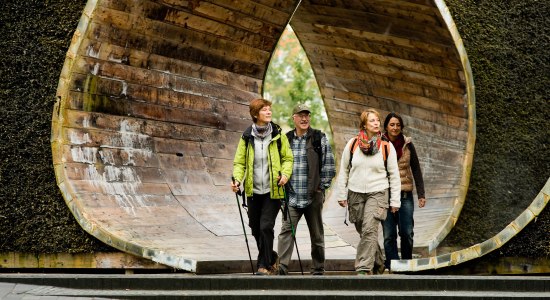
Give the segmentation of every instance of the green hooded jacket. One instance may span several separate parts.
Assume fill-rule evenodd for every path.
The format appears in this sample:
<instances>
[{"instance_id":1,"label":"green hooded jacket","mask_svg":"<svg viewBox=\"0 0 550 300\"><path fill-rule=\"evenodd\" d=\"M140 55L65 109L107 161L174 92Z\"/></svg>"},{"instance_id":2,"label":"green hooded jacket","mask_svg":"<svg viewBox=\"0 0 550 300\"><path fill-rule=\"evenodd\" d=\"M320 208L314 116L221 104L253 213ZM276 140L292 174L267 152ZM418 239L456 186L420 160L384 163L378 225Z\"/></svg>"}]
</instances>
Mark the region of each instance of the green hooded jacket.
<instances>
[{"instance_id":1,"label":"green hooded jacket","mask_svg":"<svg viewBox=\"0 0 550 300\"><path fill-rule=\"evenodd\" d=\"M281 129L279 125L272 123L272 140L269 145L268 152L269 181L271 190L270 195L271 199L284 199L283 188L277 185L279 172L288 179L292 176L293 162L293 155L286 135L281 134ZM235 155L233 165L233 176L239 183L245 182L244 189L247 197L253 196L253 179L254 145L254 138L252 135L252 127L250 126L244 132L239 142ZM280 152L278 148L278 140L280 140Z\"/></svg>"}]
</instances>

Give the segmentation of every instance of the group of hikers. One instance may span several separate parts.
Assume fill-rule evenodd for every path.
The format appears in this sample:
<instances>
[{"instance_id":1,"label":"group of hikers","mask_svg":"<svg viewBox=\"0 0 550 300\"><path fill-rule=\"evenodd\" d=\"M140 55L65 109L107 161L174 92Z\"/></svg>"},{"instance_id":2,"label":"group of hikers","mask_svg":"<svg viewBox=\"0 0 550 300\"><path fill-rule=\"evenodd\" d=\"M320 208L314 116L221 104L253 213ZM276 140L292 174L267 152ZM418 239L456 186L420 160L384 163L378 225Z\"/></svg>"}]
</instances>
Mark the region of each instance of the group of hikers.
<instances>
[{"instance_id":1,"label":"group of hikers","mask_svg":"<svg viewBox=\"0 0 550 300\"><path fill-rule=\"evenodd\" d=\"M255 275L287 275L296 240L295 234L299 221L303 216L306 220L311 242L311 275L321 275L325 274L325 249L322 211L325 200L325 193L336 174L335 160L329 141L324 133L311 127L311 111L306 104L298 104L292 111L294 128L284 135L280 126L272 122L272 102L259 98L250 101L249 110L253 123L244 132L236 150L233 166L233 180L230 185L234 193L240 193L248 199L248 224L255 239L258 251ZM393 112L387 115L381 129L380 113L372 108L361 112L359 133L347 142L342 154L339 175L337 179L337 199L340 206L346 207L351 221L360 235L354 267L358 275L382 274L386 269L391 270L391 260L399 258L397 243L398 230L401 241L401 259L411 259L413 247L413 182L416 187L419 208L425 207L425 198L422 175L416 151L410 138L403 135L404 122L400 115ZM278 238L278 250L274 251L274 230L276 219L281 210L283 214L281 229ZM378 229L382 222L385 257L378 242Z\"/></svg>"}]
</instances>

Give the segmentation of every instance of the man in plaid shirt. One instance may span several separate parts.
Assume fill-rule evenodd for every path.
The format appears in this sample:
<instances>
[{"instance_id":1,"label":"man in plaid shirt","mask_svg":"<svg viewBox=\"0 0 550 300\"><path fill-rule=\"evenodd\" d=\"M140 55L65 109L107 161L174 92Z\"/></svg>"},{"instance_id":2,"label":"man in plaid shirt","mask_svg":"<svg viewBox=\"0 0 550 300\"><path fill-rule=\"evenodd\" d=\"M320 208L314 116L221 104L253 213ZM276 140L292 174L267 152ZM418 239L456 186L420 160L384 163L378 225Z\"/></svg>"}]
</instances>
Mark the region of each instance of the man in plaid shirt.
<instances>
[{"instance_id":1,"label":"man in plaid shirt","mask_svg":"<svg viewBox=\"0 0 550 300\"><path fill-rule=\"evenodd\" d=\"M323 275L325 259L324 236L322 213L323 204L325 200L325 190L329 188L332 180L335 175L335 159L330 145L325 134L320 131L310 127L310 109L304 104L299 104L293 110L293 121L296 128L286 134L293 152L294 158L293 172L290 181L288 192L289 197L288 208L284 208L286 213L287 209L289 217L284 216L280 234L278 238L278 253L280 257L280 263L279 274L284 275L288 274L288 266L290 262L294 246L293 242L292 229L296 230L297 225L302 216L305 216L310 235L312 264L311 275Z\"/></svg>"}]
</instances>

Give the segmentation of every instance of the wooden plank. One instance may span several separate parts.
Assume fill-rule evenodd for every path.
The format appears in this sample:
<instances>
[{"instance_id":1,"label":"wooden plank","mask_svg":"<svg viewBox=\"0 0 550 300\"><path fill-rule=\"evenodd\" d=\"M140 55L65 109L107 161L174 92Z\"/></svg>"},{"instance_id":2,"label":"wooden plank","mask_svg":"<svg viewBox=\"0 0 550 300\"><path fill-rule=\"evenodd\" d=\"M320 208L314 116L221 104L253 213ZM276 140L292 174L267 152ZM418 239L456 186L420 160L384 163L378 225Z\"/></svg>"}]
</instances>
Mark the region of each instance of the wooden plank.
<instances>
[{"instance_id":1,"label":"wooden plank","mask_svg":"<svg viewBox=\"0 0 550 300\"><path fill-rule=\"evenodd\" d=\"M171 24L227 39L240 42L247 45L267 51L271 51L277 42L273 37L260 30L264 27L276 27L265 23L259 20L209 3L199 3L189 7L191 9L183 9L149 1L141 1L136 5L134 1L128 0L123 0L124 6L119 3L114 4L110 1L106 2L102 2L102 6L97 9L98 14L97 18L107 23L112 23L115 18L111 18L112 15L119 16L118 19L125 19L129 15L137 15L151 20L163 22Z\"/></svg>"},{"instance_id":2,"label":"wooden plank","mask_svg":"<svg viewBox=\"0 0 550 300\"><path fill-rule=\"evenodd\" d=\"M81 50L79 54L83 57L94 58L99 60L95 62L107 61L127 65L136 68L142 68L167 74L172 74L178 76L196 78L196 79L223 86L231 86L237 90L256 93L261 88L262 84L261 80L193 63L178 60L125 47L118 46L107 43L85 39L82 43ZM80 70L80 74L94 69L89 67L85 67L84 61L94 62L88 59L84 60L79 56L76 63L78 67L73 67L74 71Z\"/></svg>"},{"instance_id":3,"label":"wooden plank","mask_svg":"<svg viewBox=\"0 0 550 300\"><path fill-rule=\"evenodd\" d=\"M209 110L193 110L160 105L151 104L140 101L133 101L118 97L100 95L94 94L84 94L80 97L71 98L71 109L83 109L92 112L106 113L121 116L127 116L153 120L187 124L191 125L204 126L220 129L239 130L248 126L250 122L243 117L237 117L229 115L229 112L226 110L227 115L221 115L215 111ZM74 90L81 90L81 81L75 82ZM220 108L223 102L217 103ZM228 103L229 107L233 105ZM88 86L85 83L84 87Z\"/></svg>"},{"instance_id":4,"label":"wooden plank","mask_svg":"<svg viewBox=\"0 0 550 300\"><path fill-rule=\"evenodd\" d=\"M370 64L393 67L412 72L433 76L452 81L458 81L461 79L458 75L459 64L452 59L447 57L418 53L418 48L414 51L401 49L397 49L389 45L353 40L343 37L338 37L307 33L302 33L299 40L319 57L331 57L327 54L332 52L332 47L336 47L334 55L341 52L357 53L349 50L358 50L357 54L351 57L347 56L333 56L333 59L323 59L323 61L335 61L338 57L339 65L346 64L341 62L357 62L356 68L360 68Z\"/></svg>"},{"instance_id":5,"label":"wooden plank","mask_svg":"<svg viewBox=\"0 0 550 300\"><path fill-rule=\"evenodd\" d=\"M138 205L144 207L169 206L179 206L179 202L171 195L124 195L124 197L117 195L112 195L100 193L89 193L83 192L76 195L81 199L85 199L86 201L82 203L85 208L104 209L104 210L112 208L123 207L133 207Z\"/></svg>"},{"instance_id":6,"label":"wooden plank","mask_svg":"<svg viewBox=\"0 0 550 300\"><path fill-rule=\"evenodd\" d=\"M292 26L297 32L299 38L307 34L313 34L329 36L344 37L355 40L362 40L374 44L384 45L384 46L410 52L419 52L446 58L458 61L456 57L456 50L450 45L443 45L423 42L406 38L398 37L382 33L383 34L338 26L303 23L296 21L292 21Z\"/></svg>"},{"instance_id":7,"label":"wooden plank","mask_svg":"<svg viewBox=\"0 0 550 300\"><path fill-rule=\"evenodd\" d=\"M210 231L218 236L237 235L242 235L242 227L235 226L231 225L240 220L237 206L233 198L225 197L210 197L206 198L203 196L184 195L180 196L176 196L185 208L191 215ZM230 189L228 185L220 188L220 190L226 191ZM205 246L208 247L209 242L205 240ZM216 193L217 196L225 193ZM211 207L216 207L216 210L212 210ZM196 243L200 243L200 241L195 241Z\"/></svg>"},{"instance_id":8,"label":"wooden plank","mask_svg":"<svg viewBox=\"0 0 550 300\"><path fill-rule=\"evenodd\" d=\"M174 169L178 170L199 171L205 170L206 166L203 157L193 157L179 156L159 153L157 156L159 160L161 168L164 170L174 170Z\"/></svg>"},{"instance_id":9,"label":"wooden plank","mask_svg":"<svg viewBox=\"0 0 550 300\"><path fill-rule=\"evenodd\" d=\"M252 93L212 83L199 79L178 76L164 72L134 67L107 61L99 60L91 57L79 59L75 62L73 78L70 89L80 91L88 91L98 94L129 98L166 105L178 106L181 102L190 107L198 98L202 101L223 100L239 103L247 103L257 95Z\"/></svg>"},{"instance_id":10,"label":"wooden plank","mask_svg":"<svg viewBox=\"0 0 550 300\"><path fill-rule=\"evenodd\" d=\"M396 7L380 6L368 1L361 2L360 5L353 5L359 2L347 1L343 1L335 1L327 5L327 3L323 1L309 1L306 6L307 7L307 11L318 15L335 15L340 16L345 15L354 18L359 18L366 15L374 15L386 17L390 20L400 20L401 22L405 21L420 25L421 24L430 27L442 27L442 25L433 11L428 11L428 14L416 11L417 6L401 7Z\"/></svg>"},{"instance_id":11,"label":"wooden plank","mask_svg":"<svg viewBox=\"0 0 550 300\"><path fill-rule=\"evenodd\" d=\"M153 152L154 148L153 139L149 136L136 132L125 132L121 131L117 132L106 132L97 130L87 129L65 128L64 133L64 144L74 145L82 147L96 147L120 149L131 150L140 150L145 154Z\"/></svg>"},{"instance_id":12,"label":"wooden plank","mask_svg":"<svg viewBox=\"0 0 550 300\"><path fill-rule=\"evenodd\" d=\"M208 31L208 26L216 27L205 19L200 20L200 17L195 17L184 12L180 12L183 16L178 16L178 11L150 2L141 2L141 7L137 7L137 11L142 10L140 18L134 17L137 14L133 12L128 13L101 7L96 8L94 22L105 24L111 26L115 29L120 30L129 30L136 31L148 36L160 36L166 40L211 50L215 53L220 54L224 53L231 54L238 59L247 58L252 61L259 59L257 63L264 61L261 57L268 55L266 52L274 48L276 40L272 40L267 48L264 43L256 44L251 43L245 37L243 40L235 39L236 32L223 33L217 28L213 28ZM217 27L222 26L227 27L216 21ZM227 39L228 36L232 37L232 41ZM181 24L177 20L186 21ZM263 46L265 49L258 48Z\"/></svg>"},{"instance_id":13,"label":"wooden plank","mask_svg":"<svg viewBox=\"0 0 550 300\"><path fill-rule=\"evenodd\" d=\"M287 13L290 14L294 11L296 6L300 2L297 0L258 0L254 1L265 6L267 6Z\"/></svg>"},{"instance_id":14,"label":"wooden plank","mask_svg":"<svg viewBox=\"0 0 550 300\"><path fill-rule=\"evenodd\" d=\"M313 44L304 43L304 47L311 51L310 59L313 65L323 65L324 60L331 60L331 57L345 58L357 61L356 67L358 70L376 74L382 76L393 78L446 90L457 93L464 93L464 85L458 77L451 79L440 78L432 75L427 75L413 71L409 71L399 67L395 67L388 65L372 63L367 62L372 54L367 52L338 47L330 47Z\"/></svg>"},{"instance_id":15,"label":"wooden plank","mask_svg":"<svg viewBox=\"0 0 550 300\"><path fill-rule=\"evenodd\" d=\"M250 32L257 34L256 38L259 41L255 43L263 46L258 48L266 50L272 51L277 42L277 39L282 33L280 24L273 24L271 19L262 19L255 15L250 15L234 10L234 6L224 6L223 3L210 3L206 1L203 1L198 3L193 9L193 13L199 15L234 26L237 28L242 28ZM289 17L289 14L282 13L282 20L284 20L284 24Z\"/></svg>"},{"instance_id":16,"label":"wooden plank","mask_svg":"<svg viewBox=\"0 0 550 300\"><path fill-rule=\"evenodd\" d=\"M435 100L456 104L464 105L464 94L452 92L445 90L418 84L397 79L366 72L357 71L352 67L353 61L349 60L336 59L332 61L323 61L323 69L328 71L326 75L332 75L343 78L357 78L358 75L361 80L365 80L374 85L393 90L419 96L428 97ZM357 76L350 76L349 73L353 73Z\"/></svg>"},{"instance_id":17,"label":"wooden plank","mask_svg":"<svg viewBox=\"0 0 550 300\"><path fill-rule=\"evenodd\" d=\"M87 38L104 43L109 43L121 47L126 47L179 60L200 64L210 67L228 71L255 78L261 79L265 70L264 65L265 61L261 64L252 63L251 61L259 61L262 57L266 60L269 58L263 54L255 59L249 57L239 60L228 56L223 52L228 50L223 47L224 42L218 42L210 40L211 44L205 45L198 35L194 33L193 42L197 41L197 44L191 43L191 38L185 43L181 43L181 36L179 41L166 39L157 37L171 34L178 35L178 31L172 28L172 32L163 32L164 29L159 24L149 37L136 30L128 31L115 28L102 24L92 23ZM235 46L233 51L238 51L242 50ZM215 48L217 53L211 53Z\"/></svg>"},{"instance_id":18,"label":"wooden plank","mask_svg":"<svg viewBox=\"0 0 550 300\"><path fill-rule=\"evenodd\" d=\"M4 268L18 269L22 268L41 269L87 269L127 269L168 270L167 266L133 255L121 252L107 252L85 253L42 253L38 254L34 253L8 252L0 253L0 268Z\"/></svg>"},{"instance_id":19,"label":"wooden plank","mask_svg":"<svg viewBox=\"0 0 550 300\"><path fill-rule=\"evenodd\" d=\"M322 25L339 26L382 34L383 33L398 37L406 38L431 43L446 45L452 44L452 38L446 28L433 27L420 25L413 22L385 16L360 12L356 12L349 10L330 9L322 14L317 14L309 10L310 6L301 6L294 17L299 22Z\"/></svg>"},{"instance_id":20,"label":"wooden plank","mask_svg":"<svg viewBox=\"0 0 550 300\"><path fill-rule=\"evenodd\" d=\"M64 166L64 170L67 180L103 180L109 182L134 182L139 183L143 182L152 183L162 183L166 181L162 172L159 168L126 166L119 166L95 164L71 163L66 163Z\"/></svg>"},{"instance_id":21,"label":"wooden plank","mask_svg":"<svg viewBox=\"0 0 550 300\"><path fill-rule=\"evenodd\" d=\"M397 48L393 46L365 41L336 38L327 38L322 35L297 33L310 59L317 63L324 60L328 60L332 57L339 59L348 59L360 61L360 62L372 60L372 56L379 55L387 57L386 59L401 60L430 65L431 69L441 68L446 69L450 69L448 73L453 72L457 73L460 67L460 62L453 58L435 55L418 50L413 50ZM330 41L333 39L340 40L335 42ZM458 76L450 75L453 78Z\"/></svg>"},{"instance_id":22,"label":"wooden plank","mask_svg":"<svg viewBox=\"0 0 550 300\"><path fill-rule=\"evenodd\" d=\"M124 166L153 167L152 168L159 167L159 163L158 158L149 151L144 151L141 149L121 148L99 147L94 147L75 145L63 145L61 154L63 162L72 163L99 164L107 165Z\"/></svg>"},{"instance_id":23,"label":"wooden plank","mask_svg":"<svg viewBox=\"0 0 550 300\"><path fill-rule=\"evenodd\" d=\"M435 106L442 106L441 110L442 112L458 116L464 116L464 99L463 94L454 93L435 88L383 76L367 72L349 70L345 70L340 68L325 67L326 73L334 79L341 78L347 81L358 81L371 89L368 91L376 97L376 90L382 91L387 90L396 95L400 95L399 101L403 99L405 104L412 104L416 106L424 107L428 109ZM423 101L427 101L428 103L419 102L414 100L415 97L419 97ZM448 98L438 97L440 95L449 96Z\"/></svg>"},{"instance_id":24,"label":"wooden plank","mask_svg":"<svg viewBox=\"0 0 550 300\"><path fill-rule=\"evenodd\" d=\"M443 112L436 111L404 104L397 99L368 97L368 91L360 90L364 86L349 86L349 92L342 91L338 92L334 89L325 88L321 88L325 104L329 106L329 110L337 112L345 111L353 108L355 113L359 113L369 107L373 107L379 109L383 115L391 111L395 111L406 115L415 116L417 119L452 127L463 130L467 129L467 119L450 115ZM362 97L356 106L344 96L351 93L356 97L366 93L365 97ZM338 109L340 104L342 104L342 108ZM331 114L331 118L335 116Z\"/></svg>"},{"instance_id":25,"label":"wooden plank","mask_svg":"<svg viewBox=\"0 0 550 300\"><path fill-rule=\"evenodd\" d=\"M129 195L135 195L139 196L144 195L170 195L171 193L169 186L163 183L139 183L109 182L94 180L74 180L68 182L77 193L95 193L126 196Z\"/></svg>"},{"instance_id":26,"label":"wooden plank","mask_svg":"<svg viewBox=\"0 0 550 300\"><path fill-rule=\"evenodd\" d=\"M96 129L108 132L117 132L124 128L129 127L136 131L152 137L156 137L181 140L182 142L189 141L199 141L214 142L222 140L225 141L236 141L230 144L236 144L242 133L240 132L231 132L208 128L157 121L159 122L134 118L115 116L98 113L91 113L71 110L67 110L64 117L66 127L77 128Z\"/></svg>"},{"instance_id":27,"label":"wooden plank","mask_svg":"<svg viewBox=\"0 0 550 300\"><path fill-rule=\"evenodd\" d=\"M407 2L403 0L398 1L392 0L379 0L359 1L337 0L312 0L311 3L318 5L330 5L338 7L346 7L344 8L359 10L364 9L368 6L378 7L388 9L392 9L404 11L409 11L423 14L428 15L435 15L435 10L432 3L424 0L419 0Z\"/></svg>"},{"instance_id":28,"label":"wooden plank","mask_svg":"<svg viewBox=\"0 0 550 300\"><path fill-rule=\"evenodd\" d=\"M178 156L199 157L203 156L201 149L201 143L194 141L188 141L172 139L164 138L154 138L155 153L173 154Z\"/></svg>"},{"instance_id":29,"label":"wooden plank","mask_svg":"<svg viewBox=\"0 0 550 300\"><path fill-rule=\"evenodd\" d=\"M233 11L237 11L244 14L249 15L262 20L264 22L268 22L277 25L281 28L286 25L289 19L290 15L286 12L282 12L278 10L265 5L259 4L254 1L246 0L209 0L208 2L215 4L219 6L227 8ZM283 5L279 5L280 8L284 6L288 7L290 4L283 0ZM270 1L275 3L277 1Z\"/></svg>"},{"instance_id":30,"label":"wooden plank","mask_svg":"<svg viewBox=\"0 0 550 300\"><path fill-rule=\"evenodd\" d=\"M193 171L185 170L181 170L173 169L171 170L163 170L163 175L166 182L173 183L193 184L202 185L208 184L212 185L212 182L210 178L209 172L206 170L191 170Z\"/></svg>"}]
</instances>

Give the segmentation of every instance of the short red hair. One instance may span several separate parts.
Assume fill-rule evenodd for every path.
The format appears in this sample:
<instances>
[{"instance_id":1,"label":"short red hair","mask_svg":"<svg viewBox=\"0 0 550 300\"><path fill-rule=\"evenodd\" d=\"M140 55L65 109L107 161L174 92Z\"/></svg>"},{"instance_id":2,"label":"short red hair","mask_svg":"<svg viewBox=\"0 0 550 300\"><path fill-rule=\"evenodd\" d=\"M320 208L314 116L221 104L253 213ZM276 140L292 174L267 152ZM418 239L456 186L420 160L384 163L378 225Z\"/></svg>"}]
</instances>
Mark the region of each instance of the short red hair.
<instances>
[{"instance_id":1,"label":"short red hair","mask_svg":"<svg viewBox=\"0 0 550 300\"><path fill-rule=\"evenodd\" d=\"M268 100L262 98L258 98L253 100L252 100L249 105L249 111L253 121L255 124L257 121L257 117L259 113L262 108L267 106L271 107L273 103Z\"/></svg>"}]
</instances>

